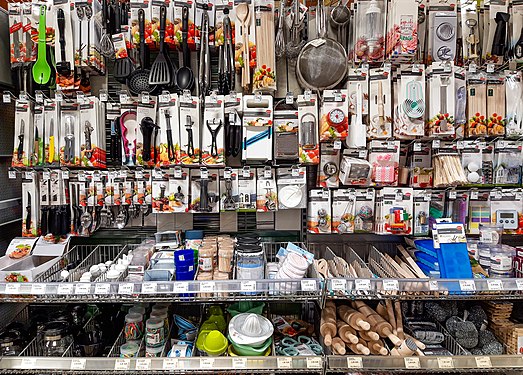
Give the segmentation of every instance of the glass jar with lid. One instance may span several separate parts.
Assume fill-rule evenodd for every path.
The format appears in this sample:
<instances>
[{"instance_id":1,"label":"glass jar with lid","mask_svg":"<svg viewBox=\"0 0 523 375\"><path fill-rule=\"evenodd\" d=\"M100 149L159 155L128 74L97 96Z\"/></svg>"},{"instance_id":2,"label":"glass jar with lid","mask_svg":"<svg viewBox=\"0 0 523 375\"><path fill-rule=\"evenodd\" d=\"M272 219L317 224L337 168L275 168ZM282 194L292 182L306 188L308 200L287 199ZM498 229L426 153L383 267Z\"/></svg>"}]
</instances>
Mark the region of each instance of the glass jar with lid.
<instances>
[{"instance_id":1,"label":"glass jar with lid","mask_svg":"<svg viewBox=\"0 0 523 375\"><path fill-rule=\"evenodd\" d=\"M0 356L17 356L20 354L21 350L20 340L16 336L16 335L10 332L3 332L0 336Z\"/></svg>"},{"instance_id":2,"label":"glass jar with lid","mask_svg":"<svg viewBox=\"0 0 523 375\"><path fill-rule=\"evenodd\" d=\"M264 278L265 258L264 251L261 246L253 244L242 244L236 247L236 255L237 263L236 267L237 279L242 280L259 280Z\"/></svg>"},{"instance_id":3,"label":"glass jar with lid","mask_svg":"<svg viewBox=\"0 0 523 375\"><path fill-rule=\"evenodd\" d=\"M69 327L66 321L54 321L46 324L43 332L42 347L42 355L45 356L58 357L63 355L71 344L72 342L72 338L69 332Z\"/></svg>"}]
</instances>

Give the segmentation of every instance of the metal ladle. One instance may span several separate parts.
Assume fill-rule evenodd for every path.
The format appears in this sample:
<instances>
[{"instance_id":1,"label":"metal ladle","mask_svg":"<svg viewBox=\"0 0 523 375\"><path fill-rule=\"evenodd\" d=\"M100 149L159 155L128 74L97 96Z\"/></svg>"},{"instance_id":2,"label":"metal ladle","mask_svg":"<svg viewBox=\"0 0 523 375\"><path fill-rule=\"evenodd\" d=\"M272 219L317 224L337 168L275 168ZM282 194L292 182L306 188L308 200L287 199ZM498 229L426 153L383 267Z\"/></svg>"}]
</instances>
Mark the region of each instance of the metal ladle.
<instances>
[{"instance_id":1,"label":"metal ladle","mask_svg":"<svg viewBox=\"0 0 523 375\"><path fill-rule=\"evenodd\" d=\"M343 4L343 0L339 0L338 5L331 10L330 16L331 24L337 28L337 38L338 42L342 44L345 49L346 47L346 26L350 19L350 10L347 6Z\"/></svg>"}]
</instances>

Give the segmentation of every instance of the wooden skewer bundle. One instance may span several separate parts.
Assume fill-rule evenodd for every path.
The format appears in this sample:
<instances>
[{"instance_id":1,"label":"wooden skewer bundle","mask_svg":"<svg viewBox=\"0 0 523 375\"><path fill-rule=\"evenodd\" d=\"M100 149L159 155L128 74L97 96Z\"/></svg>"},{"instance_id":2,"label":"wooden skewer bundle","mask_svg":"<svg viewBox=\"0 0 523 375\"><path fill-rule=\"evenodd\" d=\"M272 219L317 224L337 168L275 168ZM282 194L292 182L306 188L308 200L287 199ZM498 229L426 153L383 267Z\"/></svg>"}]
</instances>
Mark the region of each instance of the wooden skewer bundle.
<instances>
[{"instance_id":1,"label":"wooden skewer bundle","mask_svg":"<svg viewBox=\"0 0 523 375\"><path fill-rule=\"evenodd\" d=\"M464 172L459 155L437 155L434 159L434 186L452 186L459 185L467 183L467 178Z\"/></svg>"}]
</instances>

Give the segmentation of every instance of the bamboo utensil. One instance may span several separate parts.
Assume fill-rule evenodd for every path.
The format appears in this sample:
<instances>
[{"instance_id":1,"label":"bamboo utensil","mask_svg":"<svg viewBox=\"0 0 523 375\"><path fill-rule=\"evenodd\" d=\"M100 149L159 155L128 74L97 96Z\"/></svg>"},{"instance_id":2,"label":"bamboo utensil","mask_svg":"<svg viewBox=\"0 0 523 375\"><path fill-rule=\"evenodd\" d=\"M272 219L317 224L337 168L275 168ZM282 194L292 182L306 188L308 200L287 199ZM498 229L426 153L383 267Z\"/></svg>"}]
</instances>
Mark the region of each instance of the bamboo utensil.
<instances>
[{"instance_id":1,"label":"bamboo utensil","mask_svg":"<svg viewBox=\"0 0 523 375\"><path fill-rule=\"evenodd\" d=\"M249 38L248 38L250 23L250 13L249 4L244 3L240 3L236 8L236 15L241 24L242 30L243 52L243 61L244 65L242 73L242 87L247 87L250 83L250 69L249 62L250 58L249 53Z\"/></svg>"}]
</instances>

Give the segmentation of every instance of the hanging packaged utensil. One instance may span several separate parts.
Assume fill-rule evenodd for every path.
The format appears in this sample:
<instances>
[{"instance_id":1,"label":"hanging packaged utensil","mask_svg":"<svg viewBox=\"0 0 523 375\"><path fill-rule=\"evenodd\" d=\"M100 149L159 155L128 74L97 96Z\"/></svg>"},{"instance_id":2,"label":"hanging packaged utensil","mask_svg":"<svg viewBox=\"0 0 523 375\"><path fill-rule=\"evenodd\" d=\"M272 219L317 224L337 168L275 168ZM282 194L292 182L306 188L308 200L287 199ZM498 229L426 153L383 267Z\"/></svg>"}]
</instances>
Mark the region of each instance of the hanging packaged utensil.
<instances>
[{"instance_id":1,"label":"hanging packaged utensil","mask_svg":"<svg viewBox=\"0 0 523 375\"><path fill-rule=\"evenodd\" d=\"M166 49L164 39L165 39L166 17L167 10L165 6L160 7L160 22L159 35L160 41L159 52L151 68L149 79L149 85L157 85L166 86L170 84L172 80L172 64L169 57L168 53Z\"/></svg>"},{"instance_id":2,"label":"hanging packaged utensil","mask_svg":"<svg viewBox=\"0 0 523 375\"><path fill-rule=\"evenodd\" d=\"M148 47L145 42L145 12L143 9L139 9L138 13L139 33L139 47L140 67L135 69L127 78L127 85L129 89L133 94L137 95L143 92L147 92L152 93L156 91L156 86L151 86L149 83L150 70L149 69L149 61L147 57L147 51Z\"/></svg>"},{"instance_id":3,"label":"hanging packaged utensil","mask_svg":"<svg viewBox=\"0 0 523 375\"><path fill-rule=\"evenodd\" d=\"M194 75L192 70L190 66L190 51L188 45L189 14L189 7L185 5L182 8L182 27L181 31L182 35L182 59L183 63L181 67L177 70L175 78L176 78L176 85L180 91L187 90L191 90L194 83Z\"/></svg>"}]
</instances>

